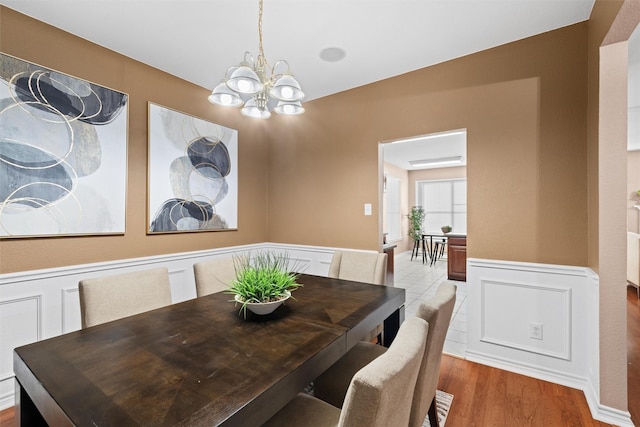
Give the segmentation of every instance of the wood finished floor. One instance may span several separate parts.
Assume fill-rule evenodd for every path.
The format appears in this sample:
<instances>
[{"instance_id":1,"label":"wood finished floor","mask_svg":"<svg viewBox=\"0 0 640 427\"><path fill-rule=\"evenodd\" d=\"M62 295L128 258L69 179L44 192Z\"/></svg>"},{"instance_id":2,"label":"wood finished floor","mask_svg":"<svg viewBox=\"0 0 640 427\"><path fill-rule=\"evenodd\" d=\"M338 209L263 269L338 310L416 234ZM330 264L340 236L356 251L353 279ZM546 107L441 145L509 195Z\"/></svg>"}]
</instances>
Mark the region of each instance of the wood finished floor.
<instances>
[{"instance_id":1,"label":"wood finished floor","mask_svg":"<svg viewBox=\"0 0 640 427\"><path fill-rule=\"evenodd\" d=\"M447 427L524 426L574 426L578 427L601 426L609 425L593 420L582 391L573 389L471 362L455 357L445 355L442 362L439 388L454 395L454 399L446 423ZM640 426L640 302L634 289L630 287L627 294L628 312L628 358L629 404L632 420L636 426ZM0 427L12 427L16 426L13 408L0 412Z\"/></svg>"}]
</instances>

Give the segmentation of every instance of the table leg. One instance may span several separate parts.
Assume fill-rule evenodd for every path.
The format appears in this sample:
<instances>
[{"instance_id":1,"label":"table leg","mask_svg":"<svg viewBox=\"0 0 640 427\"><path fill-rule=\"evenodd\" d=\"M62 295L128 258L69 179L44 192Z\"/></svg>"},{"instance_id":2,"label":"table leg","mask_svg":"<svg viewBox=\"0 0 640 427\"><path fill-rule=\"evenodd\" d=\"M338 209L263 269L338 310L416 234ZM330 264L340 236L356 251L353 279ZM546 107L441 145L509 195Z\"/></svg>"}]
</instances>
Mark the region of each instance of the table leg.
<instances>
[{"instance_id":1,"label":"table leg","mask_svg":"<svg viewBox=\"0 0 640 427\"><path fill-rule=\"evenodd\" d=\"M17 426L28 426L41 427L39 426L47 427L48 425L40 413L30 397L21 385L17 379L15 381L15 420Z\"/></svg>"},{"instance_id":2,"label":"table leg","mask_svg":"<svg viewBox=\"0 0 640 427\"><path fill-rule=\"evenodd\" d=\"M400 326L405 319L405 309L404 305L395 311L384 321L383 340L382 346L389 347L395 338L398 332Z\"/></svg>"}]
</instances>

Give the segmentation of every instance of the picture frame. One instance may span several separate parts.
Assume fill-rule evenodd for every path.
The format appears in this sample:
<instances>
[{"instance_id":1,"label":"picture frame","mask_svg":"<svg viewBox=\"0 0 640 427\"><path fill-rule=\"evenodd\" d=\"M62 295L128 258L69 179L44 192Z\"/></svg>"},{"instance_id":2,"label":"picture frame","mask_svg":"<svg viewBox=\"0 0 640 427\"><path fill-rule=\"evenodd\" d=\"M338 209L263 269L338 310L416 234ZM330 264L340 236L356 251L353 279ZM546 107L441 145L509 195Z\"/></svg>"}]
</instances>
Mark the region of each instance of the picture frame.
<instances>
[{"instance_id":1,"label":"picture frame","mask_svg":"<svg viewBox=\"0 0 640 427\"><path fill-rule=\"evenodd\" d=\"M120 234L125 234L128 121L128 95L124 93L0 52L0 238L47 237Z\"/></svg>"},{"instance_id":2,"label":"picture frame","mask_svg":"<svg viewBox=\"0 0 640 427\"><path fill-rule=\"evenodd\" d=\"M148 107L149 128L148 165L148 234L212 231L237 230L238 206L238 131L161 105L149 102Z\"/></svg>"}]
</instances>

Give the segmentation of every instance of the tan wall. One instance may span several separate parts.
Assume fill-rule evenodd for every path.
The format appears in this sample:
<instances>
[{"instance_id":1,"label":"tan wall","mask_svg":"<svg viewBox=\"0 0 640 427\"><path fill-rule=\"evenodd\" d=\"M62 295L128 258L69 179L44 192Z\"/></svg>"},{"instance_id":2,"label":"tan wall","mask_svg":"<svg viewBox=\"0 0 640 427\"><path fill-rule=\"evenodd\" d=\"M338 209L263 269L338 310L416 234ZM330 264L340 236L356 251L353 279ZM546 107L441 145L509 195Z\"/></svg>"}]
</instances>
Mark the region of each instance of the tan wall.
<instances>
[{"instance_id":1,"label":"tan wall","mask_svg":"<svg viewBox=\"0 0 640 427\"><path fill-rule=\"evenodd\" d=\"M266 214L266 144L261 124L244 118L236 111L226 111L209 103L206 90L25 16L0 5L0 51L129 94L128 179L126 222L126 233L122 236L45 238L0 240L0 273L4 273L69 265L229 246L267 241ZM146 236L147 172L147 101L156 103L239 130L239 206L238 231L189 233Z\"/></svg>"},{"instance_id":2,"label":"tan wall","mask_svg":"<svg viewBox=\"0 0 640 427\"><path fill-rule=\"evenodd\" d=\"M468 253L470 257L577 265L587 264L587 191L586 103L587 25L583 23L306 103L307 110L302 121L285 123L278 117L270 135L269 164L269 236L272 241L305 244L377 249L380 243L375 213L371 218L363 215L363 204L370 201L378 211L378 142L460 128L468 129Z\"/></svg>"},{"instance_id":3,"label":"tan wall","mask_svg":"<svg viewBox=\"0 0 640 427\"><path fill-rule=\"evenodd\" d=\"M633 207L637 205L640 206L640 196L637 192L640 188L640 151L629 151L627 157L627 231L638 233L640 233L640 209Z\"/></svg>"},{"instance_id":4,"label":"tan wall","mask_svg":"<svg viewBox=\"0 0 640 427\"><path fill-rule=\"evenodd\" d=\"M396 244L395 254L411 250L412 248L412 243L408 236L408 220L407 216L410 210L410 197L409 172L390 163L384 162L384 174L394 177L400 180L401 194L402 218L401 235L403 236L402 241L390 242ZM383 224L386 224L386 209L384 208L386 205L386 193L383 193L383 210ZM386 231L383 227L383 232Z\"/></svg>"}]
</instances>

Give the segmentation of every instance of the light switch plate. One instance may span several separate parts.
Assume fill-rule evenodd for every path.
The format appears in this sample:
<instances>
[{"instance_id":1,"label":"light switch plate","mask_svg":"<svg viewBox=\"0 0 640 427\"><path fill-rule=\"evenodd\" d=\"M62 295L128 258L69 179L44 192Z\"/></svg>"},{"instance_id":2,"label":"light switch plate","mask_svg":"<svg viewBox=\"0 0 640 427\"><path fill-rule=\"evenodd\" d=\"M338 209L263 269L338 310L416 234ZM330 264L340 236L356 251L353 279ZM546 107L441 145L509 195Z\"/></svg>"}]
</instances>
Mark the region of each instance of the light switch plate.
<instances>
[{"instance_id":1,"label":"light switch plate","mask_svg":"<svg viewBox=\"0 0 640 427\"><path fill-rule=\"evenodd\" d=\"M372 204L370 203L365 203L364 206L364 215L367 216L371 216L372 214Z\"/></svg>"}]
</instances>

